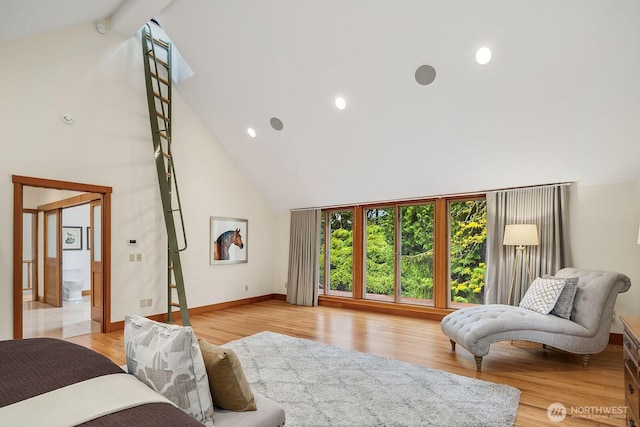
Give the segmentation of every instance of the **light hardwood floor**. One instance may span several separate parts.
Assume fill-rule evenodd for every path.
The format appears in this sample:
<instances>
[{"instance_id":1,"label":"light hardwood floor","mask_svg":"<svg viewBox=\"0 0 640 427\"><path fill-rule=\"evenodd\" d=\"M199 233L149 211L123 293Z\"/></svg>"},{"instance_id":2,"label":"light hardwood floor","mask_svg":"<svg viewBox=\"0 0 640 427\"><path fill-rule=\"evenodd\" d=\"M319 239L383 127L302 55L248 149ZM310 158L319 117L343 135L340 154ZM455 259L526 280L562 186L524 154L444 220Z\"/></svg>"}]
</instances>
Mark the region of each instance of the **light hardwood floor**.
<instances>
[{"instance_id":1,"label":"light hardwood floor","mask_svg":"<svg viewBox=\"0 0 640 427\"><path fill-rule=\"evenodd\" d=\"M215 344L222 344L263 331L271 331L434 368L458 374L517 387L522 392L515 426L539 426L543 425L568 426L593 425L624 426L624 419L607 416L596 419L580 419L569 416L559 423L551 422L547 416L547 408L554 402L563 403L569 412L573 406L578 411L624 406L622 345L609 345L605 351L593 357L588 369L583 368L578 356L552 350L545 350L540 345L522 342L492 344L490 354L484 358L481 374L476 372L473 356L462 348L452 351L448 339L440 331L439 322L370 312L324 307L295 307L278 299L191 316L192 326L197 336ZM120 365L124 364L123 331L106 334L93 334L66 339L91 348L105 355Z\"/></svg>"},{"instance_id":2,"label":"light hardwood floor","mask_svg":"<svg viewBox=\"0 0 640 427\"><path fill-rule=\"evenodd\" d=\"M90 296L84 296L82 301L76 302L63 301L63 307L56 307L36 301L25 301L23 304L23 338L36 337L70 338L70 337L87 334L100 331L100 323L91 320L91 313Z\"/></svg>"}]
</instances>

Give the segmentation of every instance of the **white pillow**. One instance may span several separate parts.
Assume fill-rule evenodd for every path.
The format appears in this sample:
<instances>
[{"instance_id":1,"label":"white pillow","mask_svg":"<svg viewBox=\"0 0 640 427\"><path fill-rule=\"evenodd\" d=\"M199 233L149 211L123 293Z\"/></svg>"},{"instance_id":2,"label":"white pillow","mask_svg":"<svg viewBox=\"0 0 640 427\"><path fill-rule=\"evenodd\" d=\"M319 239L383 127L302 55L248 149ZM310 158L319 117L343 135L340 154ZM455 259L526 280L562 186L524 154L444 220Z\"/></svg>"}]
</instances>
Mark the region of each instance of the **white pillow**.
<instances>
[{"instance_id":1,"label":"white pillow","mask_svg":"<svg viewBox=\"0 0 640 427\"><path fill-rule=\"evenodd\" d=\"M520 303L519 306L542 314L547 314L552 311L565 285L565 281L560 279L544 279L537 277L530 286Z\"/></svg>"},{"instance_id":2,"label":"white pillow","mask_svg":"<svg viewBox=\"0 0 640 427\"><path fill-rule=\"evenodd\" d=\"M196 338L191 327L163 324L140 316L126 315L124 335L127 370L148 386L173 402L181 409L205 425L213 427L213 404L209 388L209 383L202 355Z\"/></svg>"}]
</instances>

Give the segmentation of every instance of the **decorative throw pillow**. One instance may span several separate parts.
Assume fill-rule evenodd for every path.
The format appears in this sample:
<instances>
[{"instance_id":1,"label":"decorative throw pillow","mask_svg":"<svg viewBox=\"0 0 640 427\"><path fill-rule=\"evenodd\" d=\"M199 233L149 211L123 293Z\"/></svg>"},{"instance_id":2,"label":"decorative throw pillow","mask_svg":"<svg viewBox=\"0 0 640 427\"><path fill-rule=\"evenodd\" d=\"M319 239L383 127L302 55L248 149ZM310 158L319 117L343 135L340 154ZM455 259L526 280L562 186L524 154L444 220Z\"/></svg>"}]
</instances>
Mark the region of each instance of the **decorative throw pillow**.
<instances>
[{"instance_id":1,"label":"decorative throw pillow","mask_svg":"<svg viewBox=\"0 0 640 427\"><path fill-rule=\"evenodd\" d=\"M543 278L548 278L560 280L565 280L565 285L551 313L559 317L570 319L577 288L578 278L576 277L562 279L548 275L544 275Z\"/></svg>"},{"instance_id":2,"label":"decorative throw pillow","mask_svg":"<svg viewBox=\"0 0 640 427\"><path fill-rule=\"evenodd\" d=\"M549 279L544 279L537 277L530 286L520 303L519 306L542 314L549 314L555 305L565 285L565 280Z\"/></svg>"},{"instance_id":3,"label":"decorative throw pillow","mask_svg":"<svg viewBox=\"0 0 640 427\"><path fill-rule=\"evenodd\" d=\"M240 361L233 350L214 345L202 339L198 339L208 376L210 389L214 404L223 409L234 411L253 411L257 410L254 396L242 369Z\"/></svg>"},{"instance_id":4,"label":"decorative throw pillow","mask_svg":"<svg viewBox=\"0 0 640 427\"><path fill-rule=\"evenodd\" d=\"M176 404L181 409L203 424L213 427L213 405L209 389L207 373L198 343L193 331L190 327L164 324L140 316L126 315L124 335L127 370L141 381Z\"/></svg>"}]
</instances>

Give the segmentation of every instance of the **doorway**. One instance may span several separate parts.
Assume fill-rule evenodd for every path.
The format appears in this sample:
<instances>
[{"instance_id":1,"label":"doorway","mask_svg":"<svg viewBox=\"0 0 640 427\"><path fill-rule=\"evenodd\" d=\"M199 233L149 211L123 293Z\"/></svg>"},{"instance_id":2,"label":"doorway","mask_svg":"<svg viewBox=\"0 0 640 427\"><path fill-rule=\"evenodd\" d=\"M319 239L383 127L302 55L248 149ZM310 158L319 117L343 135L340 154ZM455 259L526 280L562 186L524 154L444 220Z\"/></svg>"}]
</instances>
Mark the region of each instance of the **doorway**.
<instances>
[{"instance_id":1,"label":"doorway","mask_svg":"<svg viewBox=\"0 0 640 427\"><path fill-rule=\"evenodd\" d=\"M24 253L24 243L23 230L26 222L23 215L24 193L25 187L60 190L66 190L83 193L49 205L39 206L39 211L45 212L44 227L46 231L48 223L53 232L44 234L45 281L49 278L47 290L50 294L43 292L43 296L52 301L61 300L62 292L61 250L62 246L60 213L63 207L89 204L91 217L90 225L86 230L87 247L90 248L90 279L91 283L90 302L91 319L100 323L99 332L109 332L111 328L110 317L110 286L111 244L110 240L111 228L111 187L19 176L14 175L12 179L14 186L14 219L13 306L14 340L22 338L24 325L23 299L24 273L23 269ZM54 236L47 242L47 235Z\"/></svg>"},{"instance_id":2,"label":"doorway","mask_svg":"<svg viewBox=\"0 0 640 427\"><path fill-rule=\"evenodd\" d=\"M36 233L31 226L25 212L23 226L24 240L23 261L27 277L23 277L25 298L23 304L23 338L41 337L66 338L100 332L100 322L92 320L91 311L93 290L91 260L99 257L99 253L92 253L92 235L97 228L91 228L91 203L100 203L101 195L32 187L24 187L23 192L23 207L31 208L22 211L35 212L33 217ZM38 281L33 279L30 287L28 266L33 266L33 272L40 276ZM34 255L28 249L32 247L36 249ZM32 263L25 263L28 259L36 260ZM28 289L32 289L30 299Z\"/></svg>"}]
</instances>

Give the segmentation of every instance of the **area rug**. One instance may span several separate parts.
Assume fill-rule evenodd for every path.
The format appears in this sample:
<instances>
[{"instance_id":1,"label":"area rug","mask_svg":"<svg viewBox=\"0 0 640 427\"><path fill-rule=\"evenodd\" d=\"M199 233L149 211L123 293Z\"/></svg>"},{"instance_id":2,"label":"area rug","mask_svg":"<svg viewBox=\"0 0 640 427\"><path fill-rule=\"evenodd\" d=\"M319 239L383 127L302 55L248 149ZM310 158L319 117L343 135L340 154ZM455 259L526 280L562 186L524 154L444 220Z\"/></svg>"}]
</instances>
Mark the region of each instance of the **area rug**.
<instances>
[{"instance_id":1,"label":"area rug","mask_svg":"<svg viewBox=\"0 0 640 427\"><path fill-rule=\"evenodd\" d=\"M477 426L513 426L518 406L520 391L512 387L466 377L403 362L270 332L262 332L224 345L237 353L252 389L280 403L285 409L287 427L316 426Z\"/></svg>"}]
</instances>

